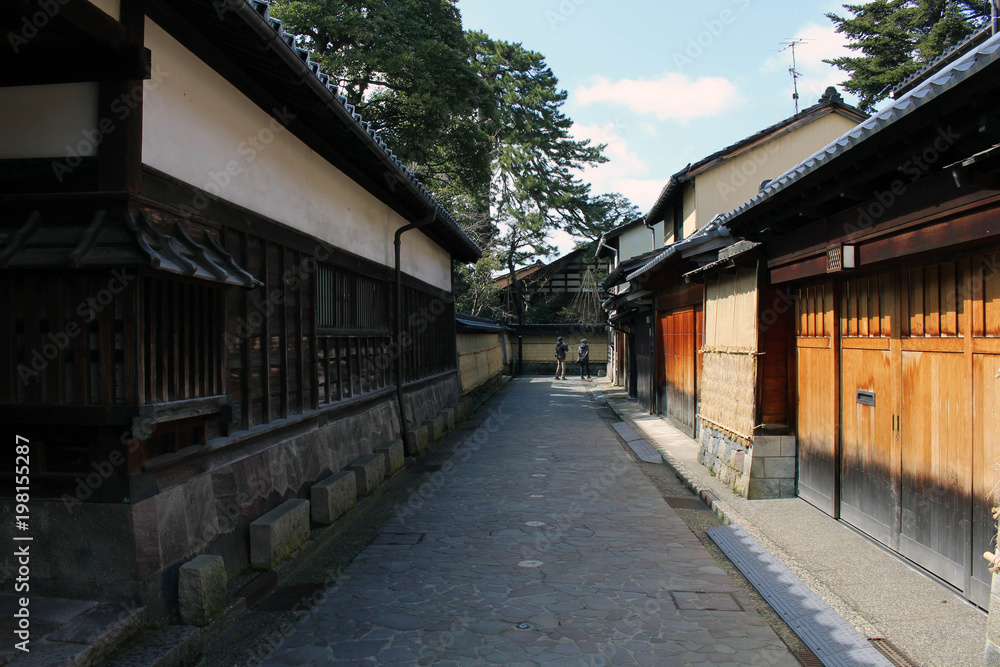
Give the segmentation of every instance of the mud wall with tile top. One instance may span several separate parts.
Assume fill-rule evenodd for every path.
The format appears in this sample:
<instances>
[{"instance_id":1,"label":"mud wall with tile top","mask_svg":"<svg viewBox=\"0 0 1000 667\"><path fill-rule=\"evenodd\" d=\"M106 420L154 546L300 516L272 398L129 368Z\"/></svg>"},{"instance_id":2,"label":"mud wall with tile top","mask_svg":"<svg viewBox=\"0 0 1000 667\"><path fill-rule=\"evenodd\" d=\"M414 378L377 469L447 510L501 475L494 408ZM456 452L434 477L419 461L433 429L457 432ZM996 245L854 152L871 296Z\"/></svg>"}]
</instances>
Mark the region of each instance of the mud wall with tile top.
<instances>
[{"instance_id":1,"label":"mud wall with tile top","mask_svg":"<svg viewBox=\"0 0 1000 667\"><path fill-rule=\"evenodd\" d=\"M148 473L153 492L148 497L119 504L82 502L73 497L32 501L31 594L87 599L135 601L148 607L151 619L171 620L177 608L177 581L179 566L200 554L222 555L230 579L249 569L249 524L284 501L293 498L308 498L310 486L400 436L396 392L388 391L358 405L334 412L322 413L276 429L267 427L238 441L206 445L179 452L175 462ZM419 417L427 418L461 398L455 373L406 393L407 408ZM0 538L13 545L13 507L5 503L0 511ZM0 577L12 591L18 564L11 554L0 559Z\"/></svg>"}]
</instances>

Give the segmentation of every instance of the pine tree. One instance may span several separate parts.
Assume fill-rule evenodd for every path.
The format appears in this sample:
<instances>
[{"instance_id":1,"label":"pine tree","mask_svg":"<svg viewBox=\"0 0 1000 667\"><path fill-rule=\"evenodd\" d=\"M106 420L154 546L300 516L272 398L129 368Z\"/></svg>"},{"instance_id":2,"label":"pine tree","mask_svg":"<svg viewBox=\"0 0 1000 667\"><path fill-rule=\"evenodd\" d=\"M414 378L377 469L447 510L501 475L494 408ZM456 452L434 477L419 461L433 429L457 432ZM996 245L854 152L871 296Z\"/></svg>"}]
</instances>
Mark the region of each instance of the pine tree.
<instances>
[{"instance_id":1,"label":"pine tree","mask_svg":"<svg viewBox=\"0 0 1000 667\"><path fill-rule=\"evenodd\" d=\"M853 16L846 18L834 13L826 14L836 26L836 30L848 38L848 47L862 55L841 57L825 61L850 74L842 86L860 97L860 109L871 112L878 102L886 98L894 87L949 48L959 43L987 23L990 16L990 0L873 0L864 4L847 4L843 5Z\"/></svg>"}]
</instances>

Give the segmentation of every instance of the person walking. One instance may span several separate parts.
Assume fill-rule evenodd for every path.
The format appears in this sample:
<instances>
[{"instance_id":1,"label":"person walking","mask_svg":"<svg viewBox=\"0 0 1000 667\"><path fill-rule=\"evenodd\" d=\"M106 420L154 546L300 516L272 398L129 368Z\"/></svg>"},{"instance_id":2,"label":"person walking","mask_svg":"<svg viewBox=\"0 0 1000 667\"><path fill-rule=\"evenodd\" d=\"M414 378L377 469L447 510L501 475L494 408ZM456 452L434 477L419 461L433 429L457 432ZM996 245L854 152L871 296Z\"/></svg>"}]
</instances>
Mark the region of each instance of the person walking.
<instances>
[{"instance_id":1,"label":"person walking","mask_svg":"<svg viewBox=\"0 0 1000 667\"><path fill-rule=\"evenodd\" d=\"M587 339L581 339L577 352L577 360L580 366L581 379L584 379L584 375L586 375L586 379L591 379L589 364L589 345Z\"/></svg>"},{"instance_id":2,"label":"person walking","mask_svg":"<svg viewBox=\"0 0 1000 667\"><path fill-rule=\"evenodd\" d=\"M557 365L555 379L565 379L565 363L566 355L569 349L568 345L564 343L564 339L560 335L557 339L555 350L555 356L557 360Z\"/></svg>"}]
</instances>

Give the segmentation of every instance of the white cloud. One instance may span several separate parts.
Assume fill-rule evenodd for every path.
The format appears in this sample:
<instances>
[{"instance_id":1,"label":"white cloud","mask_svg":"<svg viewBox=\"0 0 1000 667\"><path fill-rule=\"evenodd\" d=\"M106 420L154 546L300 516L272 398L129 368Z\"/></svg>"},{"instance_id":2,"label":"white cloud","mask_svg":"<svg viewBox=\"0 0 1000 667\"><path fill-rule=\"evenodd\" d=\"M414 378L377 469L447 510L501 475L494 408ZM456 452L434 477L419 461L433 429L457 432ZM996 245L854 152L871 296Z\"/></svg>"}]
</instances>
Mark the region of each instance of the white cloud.
<instances>
[{"instance_id":1,"label":"white cloud","mask_svg":"<svg viewBox=\"0 0 1000 667\"><path fill-rule=\"evenodd\" d=\"M593 125L573 125L573 137L579 140L590 139L593 144L606 144L605 155L610 159L607 163L585 168L580 174L583 180L591 184L591 190L594 195L616 192L623 194L643 210L648 209L654 202L664 183L663 179L646 178L649 172L649 163L629 148L627 140L618 132L627 130L628 127L612 122Z\"/></svg>"},{"instance_id":2,"label":"white cloud","mask_svg":"<svg viewBox=\"0 0 1000 667\"><path fill-rule=\"evenodd\" d=\"M791 39L796 40L801 39L808 40L795 46L796 69L802 75L798 82L801 101L800 107L808 106L815 103L828 86L837 85L846 78L846 74L831 65L824 63L823 59L831 59L854 54L847 46L847 41L844 35L837 33L833 24L822 25L811 21L801 28ZM773 73L779 71L787 71L791 64L791 53L787 50L776 54L766 60L761 67L762 73ZM788 87L791 92L791 77L788 76ZM842 95L846 91L840 90Z\"/></svg>"},{"instance_id":3,"label":"white cloud","mask_svg":"<svg viewBox=\"0 0 1000 667\"><path fill-rule=\"evenodd\" d=\"M602 103L611 103L628 108L639 114L652 115L661 120L686 122L693 119L718 115L738 101L740 97L737 87L725 77L701 77L693 80L681 73L671 72L658 79L650 80L625 79L613 81L601 76L594 77L591 84L578 87L574 92L574 102L583 105Z\"/></svg>"}]
</instances>

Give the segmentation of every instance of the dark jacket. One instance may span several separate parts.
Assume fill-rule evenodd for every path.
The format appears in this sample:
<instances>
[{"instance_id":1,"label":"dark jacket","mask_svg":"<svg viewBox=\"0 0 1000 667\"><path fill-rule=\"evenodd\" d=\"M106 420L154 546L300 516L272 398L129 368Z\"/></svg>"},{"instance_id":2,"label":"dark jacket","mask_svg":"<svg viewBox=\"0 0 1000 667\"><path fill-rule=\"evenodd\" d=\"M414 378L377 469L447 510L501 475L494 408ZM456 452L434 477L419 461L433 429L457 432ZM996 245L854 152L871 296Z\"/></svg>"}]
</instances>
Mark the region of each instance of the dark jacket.
<instances>
[{"instance_id":1,"label":"dark jacket","mask_svg":"<svg viewBox=\"0 0 1000 667\"><path fill-rule=\"evenodd\" d=\"M558 360L565 360L569 347L563 342L556 342L555 355Z\"/></svg>"},{"instance_id":2,"label":"dark jacket","mask_svg":"<svg viewBox=\"0 0 1000 667\"><path fill-rule=\"evenodd\" d=\"M589 344L580 344L578 348L577 355L577 361L589 361Z\"/></svg>"}]
</instances>

